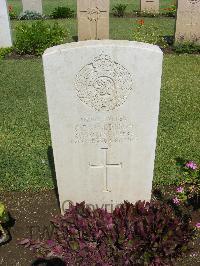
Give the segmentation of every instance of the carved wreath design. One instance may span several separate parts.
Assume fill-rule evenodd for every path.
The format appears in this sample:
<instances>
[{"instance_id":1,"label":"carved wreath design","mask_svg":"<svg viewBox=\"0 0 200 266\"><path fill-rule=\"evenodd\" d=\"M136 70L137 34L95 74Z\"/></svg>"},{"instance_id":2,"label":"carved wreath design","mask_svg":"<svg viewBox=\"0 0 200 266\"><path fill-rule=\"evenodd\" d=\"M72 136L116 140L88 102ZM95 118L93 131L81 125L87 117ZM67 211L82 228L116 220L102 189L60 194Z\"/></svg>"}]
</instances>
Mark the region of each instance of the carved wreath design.
<instances>
[{"instance_id":1,"label":"carved wreath design","mask_svg":"<svg viewBox=\"0 0 200 266\"><path fill-rule=\"evenodd\" d=\"M128 96L133 89L133 81L131 75L125 67L114 61L107 55L101 54L99 57L95 57L93 61L82 68L79 72L76 77L75 83L76 91L77 95L81 101L94 109L98 111L110 111L123 104L126 100Z\"/></svg>"},{"instance_id":2,"label":"carved wreath design","mask_svg":"<svg viewBox=\"0 0 200 266\"><path fill-rule=\"evenodd\" d=\"M101 12L97 7L95 8L91 8L87 10L87 14L88 20L93 21L97 21L98 20L101 13Z\"/></svg>"}]
</instances>

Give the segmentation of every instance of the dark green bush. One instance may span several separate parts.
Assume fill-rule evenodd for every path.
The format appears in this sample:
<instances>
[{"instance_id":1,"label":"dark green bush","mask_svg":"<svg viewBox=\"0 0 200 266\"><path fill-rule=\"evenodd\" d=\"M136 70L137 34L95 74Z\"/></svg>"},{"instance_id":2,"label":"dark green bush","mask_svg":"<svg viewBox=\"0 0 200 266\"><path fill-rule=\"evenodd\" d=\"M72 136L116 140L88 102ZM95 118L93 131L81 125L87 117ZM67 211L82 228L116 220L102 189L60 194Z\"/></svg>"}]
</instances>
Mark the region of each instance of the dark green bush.
<instances>
[{"instance_id":1,"label":"dark green bush","mask_svg":"<svg viewBox=\"0 0 200 266\"><path fill-rule=\"evenodd\" d=\"M70 18L74 16L74 12L73 9L72 11L70 7L64 7L60 6L56 8L55 8L51 15L51 17L55 19L62 18Z\"/></svg>"},{"instance_id":2,"label":"dark green bush","mask_svg":"<svg viewBox=\"0 0 200 266\"><path fill-rule=\"evenodd\" d=\"M45 17L41 14L34 11L26 11L22 13L21 13L18 18L20 20L39 20L44 18Z\"/></svg>"},{"instance_id":3,"label":"dark green bush","mask_svg":"<svg viewBox=\"0 0 200 266\"><path fill-rule=\"evenodd\" d=\"M177 53L181 54L182 53L186 53L190 54L195 53L200 53L200 45L195 43L188 42L185 42L181 43L177 43L173 46L173 50Z\"/></svg>"},{"instance_id":4,"label":"dark green bush","mask_svg":"<svg viewBox=\"0 0 200 266\"><path fill-rule=\"evenodd\" d=\"M24 54L41 55L47 48L63 43L66 36L66 34L63 28L56 23L55 24L51 25L43 21L38 21L30 24L24 23L16 27L16 39L15 44L16 52L20 54Z\"/></svg>"},{"instance_id":5,"label":"dark green bush","mask_svg":"<svg viewBox=\"0 0 200 266\"><path fill-rule=\"evenodd\" d=\"M114 6L112 10L113 10L114 17L115 16L120 17L124 17L126 8L127 8L127 5L125 4L118 4Z\"/></svg>"}]
</instances>

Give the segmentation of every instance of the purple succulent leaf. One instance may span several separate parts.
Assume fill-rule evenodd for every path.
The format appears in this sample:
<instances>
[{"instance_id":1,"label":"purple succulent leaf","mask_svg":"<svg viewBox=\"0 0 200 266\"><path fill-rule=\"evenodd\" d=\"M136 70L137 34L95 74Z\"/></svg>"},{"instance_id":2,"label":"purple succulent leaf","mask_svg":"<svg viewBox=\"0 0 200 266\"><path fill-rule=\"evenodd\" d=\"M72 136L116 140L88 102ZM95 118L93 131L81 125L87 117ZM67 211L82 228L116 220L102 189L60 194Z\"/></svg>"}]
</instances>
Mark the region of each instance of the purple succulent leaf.
<instances>
[{"instance_id":1,"label":"purple succulent leaf","mask_svg":"<svg viewBox=\"0 0 200 266\"><path fill-rule=\"evenodd\" d=\"M30 239L24 239L20 241L19 244L21 245L30 244L31 243Z\"/></svg>"}]
</instances>

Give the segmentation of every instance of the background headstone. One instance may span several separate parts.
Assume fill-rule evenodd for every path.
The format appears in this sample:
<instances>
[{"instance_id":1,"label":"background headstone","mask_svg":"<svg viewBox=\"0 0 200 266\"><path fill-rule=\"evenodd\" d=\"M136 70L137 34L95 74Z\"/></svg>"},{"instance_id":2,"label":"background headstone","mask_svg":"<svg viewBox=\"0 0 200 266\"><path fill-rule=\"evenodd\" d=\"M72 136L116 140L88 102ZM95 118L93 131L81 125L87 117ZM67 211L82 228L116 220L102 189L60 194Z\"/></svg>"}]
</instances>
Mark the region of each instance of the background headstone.
<instances>
[{"instance_id":1,"label":"background headstone","mask_svg":"<svg viewBox=\"0 0 200 266\"><path fill-rule=\"evenodd\" d=\"M154 13L159 13L159 0L140 0L141 2L140 1L141 7L141 11L145 12Z\"/></svg>"},{"instance_id":2,"label":"background headstone","mask_svg":"<svg viewBox=\"0 0 200 266\"><path fill-rule=\"evenodd\" d=\"M12 46L12 42L10 26L10 21L7 6L6 0L0 0L0 48L8 47Z\"/></svg>"},{"instance_id":3,"label":"background headstone","mask_svg":"<svg viewBox=\"0 0 200 266\"><path fill-rule=\"evenodd\" d=\"M191 42L196 42L200 43L200 0L179 0L178 3L177 13L176 26L175 40L178 42L190 41Z\"/></svg>"},{"instance_id":4,"label":"background headstone","mask_svg":"<svg viewBox=\"0 0 200 266\"><path fill-rule=\"evenodd\" d=\"M47 49L43 56L44 72L51 132L58 188L61 207L65 206L66 202L72 201L74 203L84 201L94 207L107 207L108 210L126 200L133 202L140 200L150 200L151 194L154 164L159 107L162 65L162 52L157 46L129 41L89 41L62 45Z\"/></svg>"},{"instance_id":5,"label":"background headstone","mask_svg":"<svg viewBox=\"0 0 200 266\"><path fill-rule=\"evenodd\" d=\"M42 14L42 0L22 0L23 8L23 12L26 11L34 11L38 13Z\"/></svg>"},{"instance_id":6,"label":"background headstone","mask_svg":"<svg viewBox=\"0 0 200 266\"><path fill-rule=\"evenodd\" d=\"M79 41L86 40L96 40L109 39L109 0L77 0L77 6L78 28L78 37Z\"/></svg>"}]
</instances>

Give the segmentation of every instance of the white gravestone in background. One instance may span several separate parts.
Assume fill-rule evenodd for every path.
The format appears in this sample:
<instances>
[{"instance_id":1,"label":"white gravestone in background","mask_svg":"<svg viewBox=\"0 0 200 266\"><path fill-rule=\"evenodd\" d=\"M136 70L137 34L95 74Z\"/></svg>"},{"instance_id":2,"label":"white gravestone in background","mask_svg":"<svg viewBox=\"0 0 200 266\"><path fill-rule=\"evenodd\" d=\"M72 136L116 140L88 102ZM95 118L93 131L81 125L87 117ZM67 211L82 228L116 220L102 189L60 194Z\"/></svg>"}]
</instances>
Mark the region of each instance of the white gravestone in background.
<instances>
[{"instance_id":1,"label":"white gravestone in background","mask_svg":"<svg viewBox=\"0 0 200 266\"><path fill-rule=\"evenodd\" d=\"M108 0L77 0L77 7L78 29L78 39L79 41L90 40L98 40L109 39L109 5L110 1Z\"/></svg>"},{"instance_id":2,"label":"white gravestone in background","mask_svg":"<svg viewBox=\"0 0 200 266\"><path fill-rule=\"evenodd\" d=\"M159 13L159 0L140 0L141 10L142 11L152 13Z\"/></svg>"},{"instance_id":3,"label":"white gravestone in background","mask_svg":"<svg viewBox=\"0 0 200 266\"><path fill-rule=\"evenodd\" d=\"M22 0L23 9L23 13L25 11L32 11L42 14L42 0Z\"/></svg>"},{"instance_id":4,"label":"white gravestone in background","mask_svg":"<svg viewBox=\"0 0 200 266\"><path fill-rule=\"evenodd\" d=\"M58 188L61 207L64 207L66 202L80 202L84 201L94 207L104 207L108 209L121 203L125 200L132 202L139 200L150 200L151 194L154 164L159 107L162 65L162 52L157 46L129 41L87 41L83 42L62 45L47 49L43 56L44 72L51 132Z\"/></svg>"},{"instance_id":5,"label":"white gravestone in background","mask_svg":"<svg viewBox=\"0 0 200 266\"><path fill-rule=\"evenodd\" d=\"M12 46L12 42L10 26L10 21L8 13L7 5L6 0L0 0L0 48L8 47Z\"/></svg>"},{"instance_id":6,"label":"white gravestone in background","mask_svg":"<svg viewBox=\"0 0 200 266\"><path fill-rule=\"evenodd\" d=\"M200 0L179 0L178 3L177 11L176 26L175 40L178 42L188 42L186 41L200 43Z\"/></svg>"}]
</instances>

